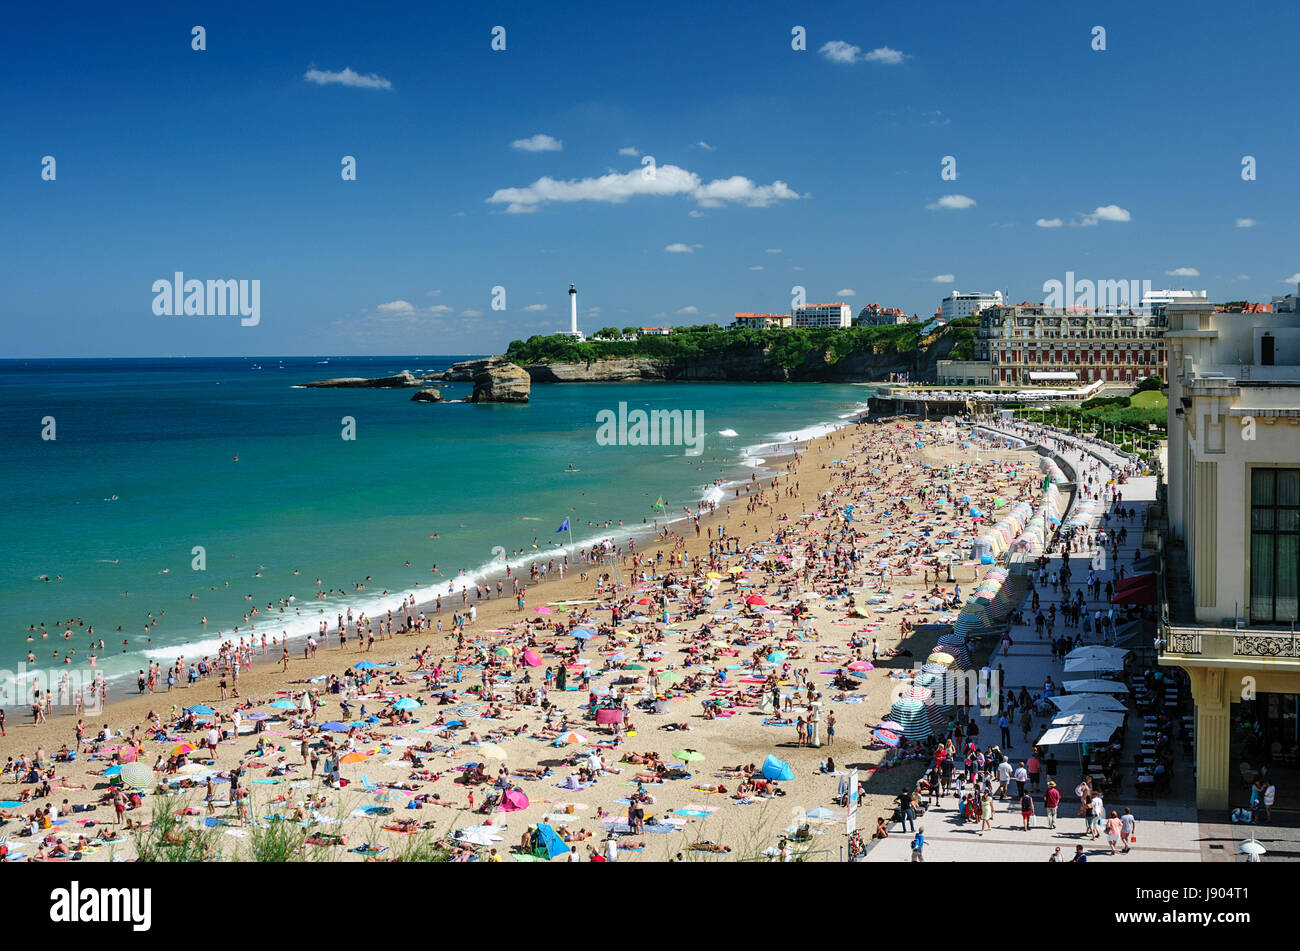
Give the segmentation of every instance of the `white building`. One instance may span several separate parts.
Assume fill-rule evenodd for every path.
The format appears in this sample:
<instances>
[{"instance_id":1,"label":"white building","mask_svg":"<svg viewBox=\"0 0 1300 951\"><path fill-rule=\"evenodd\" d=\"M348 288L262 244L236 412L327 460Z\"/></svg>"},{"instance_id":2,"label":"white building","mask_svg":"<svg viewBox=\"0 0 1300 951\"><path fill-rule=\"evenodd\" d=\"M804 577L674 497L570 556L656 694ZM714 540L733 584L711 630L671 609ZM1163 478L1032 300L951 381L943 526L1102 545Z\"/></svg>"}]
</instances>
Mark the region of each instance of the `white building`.
<instances>
[{"instance_id":1,"label":"white building","mask_svg":"<svg viewBox=\"0 0 1300 951\"><path fill-rule=\"evenodd\" d=\"M1279 296L1272 297L1271 304L1272 310L1277 313L1295 313L1300 312L1300 284L1297 284L1297 293L1279 297Z\"/></svg>"},{"instance_id":2,"label":"white building","mask_svg":"<svg viewBox=\"0 0 1300 951\"><path fill-rule=\"evenodd\" d=\"M1185 302L1208 299L1207 290L1191 290L1151 289L1143 292L1137 311L1143 314L1155 314L1160 307L1176 302Z\"/></svg>"},{"instance_id":3,"label":"white building","mask_svg":"<svg viewBox=\"0 0 1300 951\"><path fill-rule=\"evenodd\" d=\"M850 306L844 302L827 304L807 305L793 309L793 326L797 328L849 328L852 324L852 312Z\"/></svg>"},{"instance_id":4,"label":"white building","mask_svg":"<svg viewBox=\"0 0 1300 951\"><path fill-rule=\"evenodd\" d=\"M938 316L946 321L962 317L971 316L986 307L1003 305L1003 295L999 290L991 293L975 292L969 292L965 293L954 290L951 294L943 299Z\"/></svg>"}]
</instances>

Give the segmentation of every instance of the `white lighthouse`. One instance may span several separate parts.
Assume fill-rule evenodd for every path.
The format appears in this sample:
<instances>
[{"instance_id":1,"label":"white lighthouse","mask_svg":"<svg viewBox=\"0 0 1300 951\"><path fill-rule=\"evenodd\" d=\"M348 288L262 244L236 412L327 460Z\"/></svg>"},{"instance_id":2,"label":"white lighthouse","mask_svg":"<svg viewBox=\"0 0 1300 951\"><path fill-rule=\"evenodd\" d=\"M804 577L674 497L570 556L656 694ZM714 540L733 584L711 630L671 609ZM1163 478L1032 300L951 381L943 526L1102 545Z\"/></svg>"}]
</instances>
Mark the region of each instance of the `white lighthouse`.
<instances>
[{"instance_id":1,"label":"white lighthouse","mask_svg":"<svg viewBox=\"0 0 1300 951\"><path fill-rule=\"evenodd\" d=\"M570 331L561 335L572 339L578 342L583 342L585 338L578 328L577 291L574 283L571 283L569 288L570 312Z\"/></svg>"}]
</instances>

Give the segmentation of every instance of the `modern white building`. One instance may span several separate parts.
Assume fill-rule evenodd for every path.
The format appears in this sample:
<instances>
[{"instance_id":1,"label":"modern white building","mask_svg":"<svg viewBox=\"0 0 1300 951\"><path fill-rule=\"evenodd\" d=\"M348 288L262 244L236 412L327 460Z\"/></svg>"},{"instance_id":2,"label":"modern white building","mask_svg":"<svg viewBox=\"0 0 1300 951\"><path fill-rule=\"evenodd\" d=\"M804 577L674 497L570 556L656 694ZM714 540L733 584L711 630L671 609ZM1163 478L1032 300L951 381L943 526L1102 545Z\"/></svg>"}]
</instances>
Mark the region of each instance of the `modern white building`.
<instances>
[{"instance_id":1,"label":"modern white building","mask_svg":"<svg viewBox=\"0 0 1300 951\"><path fill-rule=\"evenodd\" d=\"M960 292L955 290L942 300L938 316L948 320L974 315L986 307L1003 305L1003 296L1000 290L991 293L977 292Z\"/></svg>"},{"instance_id":2,"label":"modern white building","mask_svg":"<svg viewBox=\"0 0 1300 951\"><path fill-rule=\"evenodd\" d=\"M1297 293L1284 296L1274 296L1271 300L1271 307L1274 312L1281 313L1295 313L1300 312L1300 283L1297 283Z\"/></svg>"},{"instance_id":3,"label":"modern white building","mask_svg":"<svg viewBox=\"0 0 1300 951\"><path fill-rule=\"evenodd\" d=\"M1159 308L1175 302L1184 302L1208 299L1208 294L1206 290L1192 290L1150 289L1144 291L1136 309L1139 313L1148 314L1157 313Z\"/></svg>"},{"instance_id":4,"label":"modern white building","mask_svg":"<svg viewBox=\"0 0 1300 951\"><path fill-rule=\"evenodd\" d=\"M847 328L852 325L852 312L850 306L844 302L827 304L807 305L793 309L793 326L797 328L813 328L824 327Z\"/></svg>"}]
</instances>

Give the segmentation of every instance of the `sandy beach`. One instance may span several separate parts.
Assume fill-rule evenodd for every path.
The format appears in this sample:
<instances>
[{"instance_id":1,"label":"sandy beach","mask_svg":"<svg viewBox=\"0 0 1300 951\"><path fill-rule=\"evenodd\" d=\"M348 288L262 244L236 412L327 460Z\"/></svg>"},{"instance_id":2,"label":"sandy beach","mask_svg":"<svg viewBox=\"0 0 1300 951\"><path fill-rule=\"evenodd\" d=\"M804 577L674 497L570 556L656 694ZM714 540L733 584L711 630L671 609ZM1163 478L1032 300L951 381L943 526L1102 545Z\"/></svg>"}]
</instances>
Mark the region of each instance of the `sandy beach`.
<instances>
[{"instance_id":1,"label":"sandy beach","mask_svg":"<svg viewBox=\"0 0 1300 951\"><path fill-rule=\"evenodd\" d=\"M617 596L597 575L610 569L572 561L566 578L529 586L524 611L509 597L479 601L458 648L451 621L461 599L445 599L442 635L428 628L366 643L353 630L342 651L332 622L328 643L311 658L293 643L286 673L276 651L256 655L223 700L217 674L191 686L112 698L103 713L82 715L86 737L73 762L55 761L60 749L77 750L76 714L57 708L44 724L10 707L3 758L41 757L36 774L16 763L0 782L9 858L38 859L73 851L81 835L94 844L74 852L89 861L136 859L138 838L116 823L106 771L130 759L151 766L189 744L179 772L154 773L125 819L154 826L143 834L150 855L266 859L274 853L264 830L284 827L298 856L332 861L418 857L436 839L438 857L509 861L530 827L542 822L567 839L571 852L556 861L616 852L618 861L749 860L774 857L785 834L789 856L838 861L845 845L844 808L835 798L855 766L864 791L856 824L865 837L922 772L923 758L882 766L898 753L872 735L887 718L902 674L923 664L937 635L904 629L956 617L935 559L980 531L969 509L1036 497L1041 479L1034 452L963 446L950 428L899 422L853 426L809 443L775 480L753 483L694 524L680 520L669 535L640 541L635 555L622 535ZM204 724L178 733L178 716L197 704L213 708L224 737L209 762ZM788 765L792 778L771 783L749 773L771 753ZM821 747L800 745L795 723L807 713L815 700ZM318 695L312 717L296 726L272 703L303 705L306 690ZM375 666L331 694L324 679L363 661ZM984 571L967 557L956 566L956 582L969 591ZM758 706L774 689L789 703L779 724ZM30 837L20 834L47 803L62 813ZM325 765L337 755L343 788L322 783ZM625 724L602 724L592 711L622 708ZM646 824L628 828L629 797L641 804ZM241 803L231 805L230 771L240 766ZM348 731L347 723L378 715L382 719ZM490 813L478 811L491 795L501 799ZM159 781L189 785L160 794ZM565 689L546 676L564 670ZM320 762L313 776L302 749ZM871 666L849 679L844 667Z\"/></svg>"}]
</instances>

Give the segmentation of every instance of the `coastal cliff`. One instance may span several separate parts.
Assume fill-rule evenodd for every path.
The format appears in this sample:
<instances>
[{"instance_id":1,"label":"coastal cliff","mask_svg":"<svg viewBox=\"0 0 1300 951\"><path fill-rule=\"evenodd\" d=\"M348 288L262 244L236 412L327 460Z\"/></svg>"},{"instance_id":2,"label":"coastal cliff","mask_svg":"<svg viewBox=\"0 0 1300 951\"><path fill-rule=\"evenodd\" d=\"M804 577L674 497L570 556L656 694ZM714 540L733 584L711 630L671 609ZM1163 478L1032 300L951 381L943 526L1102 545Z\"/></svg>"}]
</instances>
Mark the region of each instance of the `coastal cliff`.
<instances>
[{"instance_id":1,"label":"coastal cliff","mask_svg":"<svg viewBox=\"0 0 1300 951\"><path fill-rule=\"evenodd\" d=\"M947 359L957 342L954 336L940 332L917 341L913 348L887 350L881 347L856 347L839 356L829 348L812 348L788 366L773 360L767 348L757 345L672 357L638 356L612 356L582 361L523 362L523 369L533 383L675 381L831 382L861 382L884 379L893 373L907 373L917 380L934 379L937 360ZM505 365L506 356L496 356L455 364L441 375L445 381L472 381L486 371Z\"/></svg>"}]
</instances>

